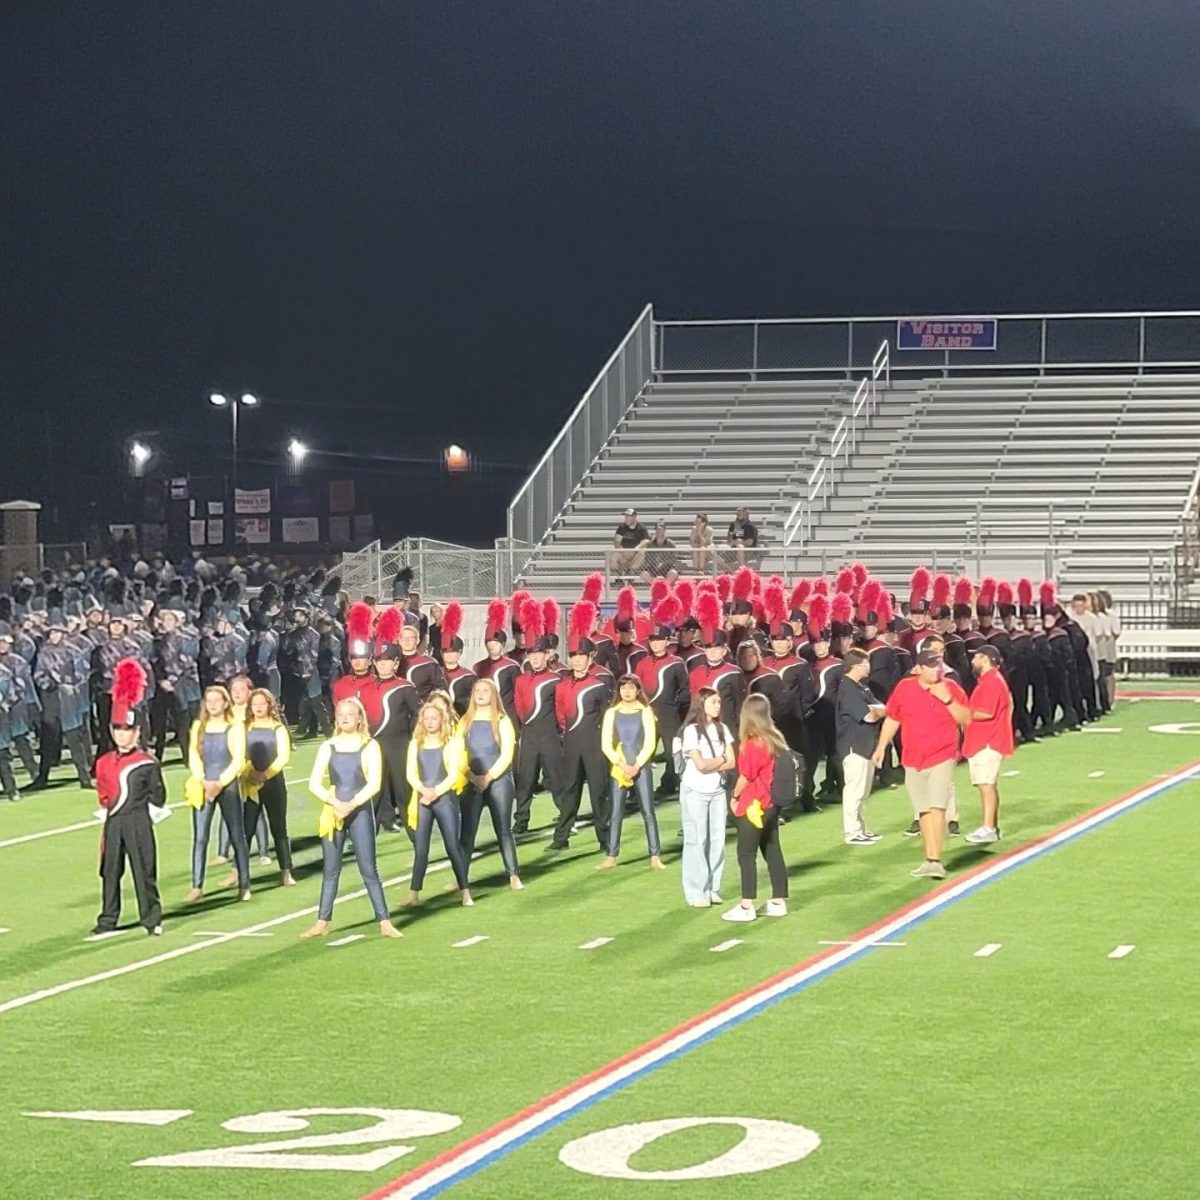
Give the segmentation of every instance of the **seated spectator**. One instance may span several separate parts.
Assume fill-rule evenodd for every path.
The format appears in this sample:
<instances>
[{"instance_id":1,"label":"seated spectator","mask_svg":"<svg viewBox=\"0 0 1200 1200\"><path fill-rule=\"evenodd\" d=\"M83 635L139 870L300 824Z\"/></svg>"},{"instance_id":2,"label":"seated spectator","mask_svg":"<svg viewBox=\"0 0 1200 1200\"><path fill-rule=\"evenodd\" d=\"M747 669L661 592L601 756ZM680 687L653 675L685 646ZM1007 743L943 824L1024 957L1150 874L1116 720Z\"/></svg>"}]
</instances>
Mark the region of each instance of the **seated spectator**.
<instances>
[{"instance_id":1,"label":"seated spectator","mask_svg":"<svg viewBox=\"0 0 1200 1200\"><path fill-rule=\"evenodd\" d=\"M649 533L639 520L636 509L627 508L613 536L613 549L607 552L608 574L614 579L635 577L641 569L644 561L644 549L649 540Z\"/></svg>"},{"instance_id":2,"label":"seated spectator","mask_svg":"<svg viewBox=\"0 0 1200 1200\"><path fill-rule=\"evenodd\" d=\"M743 507L736 509L735 518L730 524L727 535L727 544L730 549L723 555L727 569L734 569L746 563L757 561L759 555L746 552L758 549L758 532L756 526L751 522L748 509Z\"/></svg>"},{"instance_id":3,"label":"seated spectator","mask_svg":"<svg viewBox=\"0 0 1200 1200\"><path fill-rule=\"evenodd\" d=\"M675 544L667 535L667 529L665 523L661 521L657 523L653 537L646 544L644 552L644 562L641 578L647 585L655 578L665 578L673 584L679 577L678 560Z\"/></svg>"},{"instance_id":4,"label":"seated spectator","mask_svg":"<svg viewBox=\"0 0 1200 1200\"><path fill-rule=\"evenodd\" d=\"M710 573L713 556L713 533L706 514L700 513L695 517L689 537L689 544L691 548L692 568L694 574L700 575Z\"/></svg>"}]
</instances>

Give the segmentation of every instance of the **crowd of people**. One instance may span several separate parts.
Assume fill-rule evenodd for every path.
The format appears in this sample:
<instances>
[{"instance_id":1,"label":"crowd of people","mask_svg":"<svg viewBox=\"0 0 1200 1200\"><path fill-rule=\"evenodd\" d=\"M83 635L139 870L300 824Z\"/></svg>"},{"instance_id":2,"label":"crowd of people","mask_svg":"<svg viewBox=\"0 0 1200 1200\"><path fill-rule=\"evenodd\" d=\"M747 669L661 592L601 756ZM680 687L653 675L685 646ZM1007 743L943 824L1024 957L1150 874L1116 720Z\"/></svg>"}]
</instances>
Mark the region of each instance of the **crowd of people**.
<instances>
[{"instance_id":1,"label":"crowd of people","mask_svg":"<svg viewBox=\"0 0 1200 1200\"><path fill-rule=\"evenodd\" d=\"M518 852L538 789L549 791L557 812L547 850L559 853L590 824L605 871L619 864L626 808L640 816L651 870L665 869L655 802L677 794L681 805L683 898L698 909L722 903L726 823L736 826L741 899L723 915L733 922L757 918L757 855L767 862L772 894L762 914L786 915L788 886L778 831L789 815L840 800L847 846L876 844L865 814L872 788L904 780L925 854L913 876L943 878L943 840L960 834L952 768L964 758L981 798L981 824L966 840L982 845L1000 840L999 766L1018 744L1074 730L1111 708L1117 628L1106 593L1077 594L1065 609L1050 583L953 580L918 567L902 604L857 563L830 580L763 580L748 565L718 579L653 581L647 606L630 586L619 590L614 616L601 619L602 575L589 576L564 625L559 603L522 593L488 604L483 659L465 665L461 606L453 600L424 618L411 593L411 572L397 575L390 605L369 596L351 604L322 572L244 596L174 587L129 604L122 584L85 597L78 612L19 601L16 630L0 625L0 685L7 688L0 750L10 782L12 747L33 772L30 730L40 728L43 780L66 741L81 782L95 781L106 814L105 901L97 932L116 926L120 871L129 858L146 928L161 930L161 909L153 879L153 819L165 793L151 778L171 731L182 741L193 825L192 903L203 897L211 828L220 815L239 898L251 898L250 841L272 833L285 885L292 884L285 770L294 733L322 736L308 791L319 800L323 874L318 920L308 936L327 932L348 839L382 933L397 937L379 884L375 846L379 831L402 831L413 841L414 865L406 907L419 904L436 826L464 905L472 905L470 869L479 823L487 808L510 887L522 888ZM126 789L126 766L147 767L141 789ZM579 819L586 783L592 818Z\"/></svg>"}]
</instances>

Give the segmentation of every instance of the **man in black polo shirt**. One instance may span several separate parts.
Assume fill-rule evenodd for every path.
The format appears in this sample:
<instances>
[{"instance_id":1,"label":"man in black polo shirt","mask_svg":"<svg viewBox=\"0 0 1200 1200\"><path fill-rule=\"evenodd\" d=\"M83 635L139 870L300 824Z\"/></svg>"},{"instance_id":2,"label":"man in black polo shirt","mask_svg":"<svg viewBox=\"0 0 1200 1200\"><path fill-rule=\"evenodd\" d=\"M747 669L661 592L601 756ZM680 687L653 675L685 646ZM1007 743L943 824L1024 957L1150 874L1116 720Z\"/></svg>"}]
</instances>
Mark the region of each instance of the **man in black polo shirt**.
<instances>
[{"instance_id":1,"label":"man in black polo shirt","mask_svg":"<svg viewBox=\"0 0 1200 1200\"><path fill-rule=\"evenodd\" d=\"M871 667L870 655L860 648L851 648L845 654L842 680L838 690L836 713L836 752L842 764L843 777L842 802L845 843L849 845L870 845L880 840L879 836L868 831L863 820L864 803L871 791L875 770L873 761L877 740L877 725L884 713L884 708L867 683Z\"/></svg>"},{"instance_id":2,"label":"man in black polo shirt","mask_svg":"<svg viewBox=\"0 0 1200 1200\"><path fill-rule=\"evenodd\" d=\"M656 524L654 535L644 547L644 564L641 575L643 582L649 584L656 578L664 578L673 584L678 578L678 559L675 544L667 535L667 529L665 523L661 521Z\"/></svg>"},{"instance_id":3,"label":"man in black polo shirt","mask_svg":"<svg viewBox=\"0 0 1200 1200\"><path fill-rule=\"evenodd\" d=\"M616 528L613 538L613 549L608 552L608 571L614 582L619 578L635 578L642 568L645 556L644 549L650 539L648 531L639 519L635 508L626 508L622 522Z\"/></svg>"},{"instance_id":4,"label":"man in black polo shirt","mask_svg":"<svg viewBox=\"0 0 1200 1200\"><path fill-rule=\"evenodd\" d=\"M755 558L754 552L758 546L758 530L752 522L747 508L741 507L736 510L735 518L730 524L727 534L727 542L731 550L726 554L727 565L739 566Z\"/></svg>"}]
</instances>

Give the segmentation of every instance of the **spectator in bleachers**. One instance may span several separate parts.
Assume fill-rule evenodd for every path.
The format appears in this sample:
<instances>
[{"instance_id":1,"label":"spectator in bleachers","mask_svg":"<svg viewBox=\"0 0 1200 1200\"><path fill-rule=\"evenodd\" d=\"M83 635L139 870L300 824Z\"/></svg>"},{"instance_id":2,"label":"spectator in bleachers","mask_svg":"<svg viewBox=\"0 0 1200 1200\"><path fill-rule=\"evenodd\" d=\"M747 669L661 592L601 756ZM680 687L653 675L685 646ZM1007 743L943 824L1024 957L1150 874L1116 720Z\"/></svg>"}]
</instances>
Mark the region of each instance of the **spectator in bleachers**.
<instances>
[{"instance_id":1,"label":"spectator in bleachers","mask_svg":"<svg viewBox=\"0 0 1200 1200\"><path fill-rule=\"evenodd\" d=\"M749 562L753 564L758 558L756 552L759 542L758 528L751 522L748 508L740 507L736 511L734 520L730 523L727 534L727 544L730 549L724 555L727 568L732 570Z\"/></svg>"},{"instance_id":2,"label":"spectator in bleachers","mask_svg":"<svg viewBox=\"0 0 1200 1200\"><path fill-rule=\"evenodd\" d=\"M643 569L641 575L642 581L648 584L655 578L665 578L673 584L679 578L679 560L675 544L667 535L667 527L661 520L656 526L654 534L645 547Z\"/></svg>"},{"instance_id":3,"label":"spectator in bleachers","mask_svg":"<svg viewBox=\"0 0 1200 1200\"><path fill-rule=\"evenodd\" d=\"M643 566L645 548L651 537L639 518L635 508L626 508L622 522L618 525L613 537L613 549L608 552L608 573L615 580L622 578L635 578Z\"/></svg>"},{"instance_id":4,"label":"spectator in bleachers","mask_svg":"<svg viewBox=\"0 0 1200 1200\"><path fill-rule=\"evenodd\" d=\"M713 552L713 534L706 513L698 513L695 518L689 537L689 544L691 548L692 568L694 574L701 575L709 573L712 564Z\"/></svg>"}]
</instances>

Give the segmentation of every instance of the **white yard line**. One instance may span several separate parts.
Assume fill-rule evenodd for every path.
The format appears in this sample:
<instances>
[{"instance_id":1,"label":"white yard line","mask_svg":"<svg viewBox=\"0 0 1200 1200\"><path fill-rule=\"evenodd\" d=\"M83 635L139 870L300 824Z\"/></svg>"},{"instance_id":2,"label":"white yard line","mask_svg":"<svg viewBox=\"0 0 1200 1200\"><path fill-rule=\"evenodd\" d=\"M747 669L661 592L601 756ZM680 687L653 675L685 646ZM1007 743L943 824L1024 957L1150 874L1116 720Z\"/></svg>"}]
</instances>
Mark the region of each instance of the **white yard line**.
<instances>
[{"instance_id":1,"label":"white yard line","mask_svg":"<svg viewBox=\"0 0 1200 1200\"><path fill-rule=\"evenodd\" d=\"M860 941L848 940L823 940L818 942L819 945L834 946L850 946L854 945L896 947L904 947L908 943L901 941L880 941L864 940Z\"/></svg>"},{"instance_id":2,"label":"white yard line","mask_svg":"<svg viewBox=\"0 0 1200 1200\"><path fill-rule=\"evenodd\" d=\"M489 939L487 935L475 935L452 944L452 948L467 948L483 942Z\"/></svg>"},{"instance_id":3,"label":"white yard line","mask_svg":"<svg viewBox=\"0 0 1200 1200\"><path fill-rule=\"evenodd\" d=\"M1122 944L1114 948L1107 956L1110 959L1121 959L1132 953L1135 948L1133 944Z\"/></svg>"},{"instance_id":4,"label":"white yard line","mask_svg":"<svg viewBox=\"0 0 1200 1200\"><path fill-rule=\"evenodd\" d=\"M744 944L741 939L730 939L710 947L710 951L716 953L723 953L739 945Z\"/></svg>"},{"instance_id":5,"label":"white yard line","mask_svg":"<svg viewBox=\"0 0 1200 1200\"><path fill-rule=\"evenodd\" d=\"M587 951L594 950L612 942L615 939L608 937L599 937L578 946L580 950Z\"/></svg>"},{"instance_id":6,"label":"white yard line","mask_svg":"<svg viewBox=\"0 0 1200 1200\"><path fill-rule=\"evenodd\" d=\"M1105 772L1101 770L1097 770L1089 773L1088 776L1089 779L1098 779L1104 777Z\"/></svg>"},{"instance_id":7,"label":"white yard line","mask_svg":"<svg viewBox=\"0 0 1200 1200\"><path fill-rule=\"evenodd\" d=\"M361 934L353 934L325 943L329 947L338 947L354 943L365 939L365 935Z\"/></svg>"},{"instance_id":8,"label":"white yard line","mask_svg":"<svg viewBox=\"0 0 1200 1200\"><path fill-rule=\"evenodd\" d=\"M1001 948L1001 943L988 943L975 952L973 956L983 958L990 957Z\"/></svg>"},{"instance_id":9,"label":"white yard line","mask_svg":"<svg viewBox=\"0 0 1200 1200\"><path fill-rule=\"evenodd\" d=\"M23 1116L29 1117L149 1126L165 1126L193 1114L191 1110L83 1110L66 1112L52 1111L24 1112Z\"/></svg>"}]
</instances>

